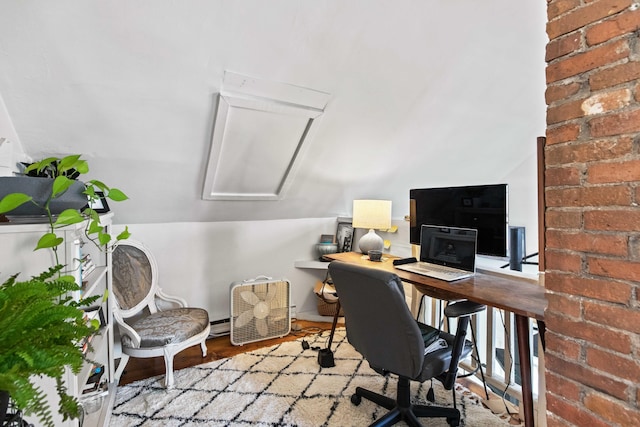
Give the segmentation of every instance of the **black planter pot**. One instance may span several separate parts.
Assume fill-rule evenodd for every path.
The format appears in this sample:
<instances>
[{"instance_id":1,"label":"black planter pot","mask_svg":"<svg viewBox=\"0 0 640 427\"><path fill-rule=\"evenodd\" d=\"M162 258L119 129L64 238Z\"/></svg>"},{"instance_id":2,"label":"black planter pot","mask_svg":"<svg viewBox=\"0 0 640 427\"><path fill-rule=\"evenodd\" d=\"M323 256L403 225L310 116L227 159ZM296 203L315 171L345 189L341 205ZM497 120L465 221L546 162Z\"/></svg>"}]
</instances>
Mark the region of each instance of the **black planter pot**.
<instances>
[{"instance_id":1,"label":"black planter pot","mask_svg":"<svg viewBox=\"0 0 640 427\"><path fill-rule=\"evenodd\" d=\"M34 201L42 206L52 192L53 178L47 178L23 176L13 176L11 177L0 177L0 199L11 193L23 193L33 197ZM61 195L52 200L49 207L53 215L59 214L66 209L81 209L87 205L87 197L83 192L85 189L85 184L79 181L75 181L70 188ZM30 216L45 215L47 211L29 202L5 214L11 216Z\"/></svg>"},{"instance_id":2,"label":"black planter pot","mask_svg":"<svg viewBox=\"0 0 640 427\"><path fill-rule=\"evenodd\" d=\"M9 393L6 391L0 390L0 426L4 426L9 404Z\"/></svg>"},{"instance_id":3,"label":"black planter pot","mask_svg":"<svg viewBox=\"0 0 640 427\"><path fill-rule=\"evenodd\" d=\"M19 410L13 405L8 392L0 390L0 426L5 427L27 427L32 426L23 420L21 411Z\"/></svg>"}]
</instances>

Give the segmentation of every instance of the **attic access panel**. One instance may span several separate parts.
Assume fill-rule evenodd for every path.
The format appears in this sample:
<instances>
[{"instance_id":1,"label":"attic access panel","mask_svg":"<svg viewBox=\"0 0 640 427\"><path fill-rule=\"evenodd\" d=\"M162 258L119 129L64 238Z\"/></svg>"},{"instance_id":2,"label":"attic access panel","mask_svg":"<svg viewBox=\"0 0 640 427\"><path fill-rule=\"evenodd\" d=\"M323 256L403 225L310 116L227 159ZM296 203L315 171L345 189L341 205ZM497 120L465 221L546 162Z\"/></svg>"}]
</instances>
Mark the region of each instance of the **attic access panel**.
<instances>
[{"instance_id":1,"label":"attic access panel","mask_svg":"<svg viewBox=\"0 0 640 427\"><path fill-rule=\"evenodd\" d=\"M223 87L219 97L203 193L203 200L277 200L282 198L290 184L303 151L308 143L326 104L327 94L303 88L258 80L226 72Z\"/></svg>"}]
</instances>

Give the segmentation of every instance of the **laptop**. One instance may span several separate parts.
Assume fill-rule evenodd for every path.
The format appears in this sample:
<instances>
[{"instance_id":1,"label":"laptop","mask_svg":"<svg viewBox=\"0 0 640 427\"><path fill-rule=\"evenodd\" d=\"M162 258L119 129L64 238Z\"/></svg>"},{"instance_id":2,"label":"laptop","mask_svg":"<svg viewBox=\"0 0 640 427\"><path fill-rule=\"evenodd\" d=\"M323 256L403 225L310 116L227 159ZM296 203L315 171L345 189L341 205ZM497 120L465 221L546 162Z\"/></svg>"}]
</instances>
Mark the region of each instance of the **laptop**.
<instances>
[{"instance_id":1,"label":"laptop","mask_svg":"<svg viewBox=\"0 0 640 427\"><path fill-rule=\"evenodd\" d=\"M475 272L475 266L477 242L477 230L465 228L428 225L422 225L420 243L420 260L417 262L399 265L395 268L446 281L454 281L473 276Z\"/></svg>"}]
</instances>

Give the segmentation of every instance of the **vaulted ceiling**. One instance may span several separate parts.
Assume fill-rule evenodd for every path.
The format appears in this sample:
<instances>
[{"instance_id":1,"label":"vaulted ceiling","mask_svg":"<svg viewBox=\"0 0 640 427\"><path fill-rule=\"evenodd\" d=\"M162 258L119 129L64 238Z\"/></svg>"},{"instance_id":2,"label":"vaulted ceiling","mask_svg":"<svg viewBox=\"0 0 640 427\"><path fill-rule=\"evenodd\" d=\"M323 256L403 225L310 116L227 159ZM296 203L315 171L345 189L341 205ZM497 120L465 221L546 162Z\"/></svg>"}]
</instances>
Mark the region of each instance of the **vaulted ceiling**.
<instances>
[{"instance_id":1,"label":"vaulted ceiling","mask_svg":"<svg viewBox=\"0 0 640 427\"><path fill-rule=\"evenodd\" d=\"M396 219L408 213L408 188L505 182L510 184L512 202L528 210L535 201L535 138L545 132L544 82L545 2L535 1L338 0L316 1L283 0L189 1L0 1L0 91L25 151L33 158L51 154L81 153L90 161L91 175L123 190L132 198L118 207L118 223L254 220L348 215L354 198L379 198L393 200ZM201 200L217 105L225 71L329 93L328 101L298 163L289 187L281 200ZM236 173L244 177L254 165L238 166Z\"/></svg>"}]
</instances>

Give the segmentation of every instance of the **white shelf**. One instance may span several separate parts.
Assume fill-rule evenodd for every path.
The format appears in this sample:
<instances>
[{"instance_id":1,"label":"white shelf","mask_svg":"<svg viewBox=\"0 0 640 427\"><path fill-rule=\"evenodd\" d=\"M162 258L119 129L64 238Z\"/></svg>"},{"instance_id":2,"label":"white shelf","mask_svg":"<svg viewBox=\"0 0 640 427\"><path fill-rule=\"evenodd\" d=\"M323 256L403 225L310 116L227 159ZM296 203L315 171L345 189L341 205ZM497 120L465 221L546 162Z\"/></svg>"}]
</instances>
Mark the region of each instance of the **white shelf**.
<instances>
[{"instance_id":1,"label":"white shelf","mask_svg":"<svg viewBox=\"0 0 640 427\"><path fill-rule=\"evenodd\" d=\"M299 260L294 262L294 265L296 268L311 269L325 270L328 268L329 262L325 262L316 260Z\"/></svg>"}]
</instances>

